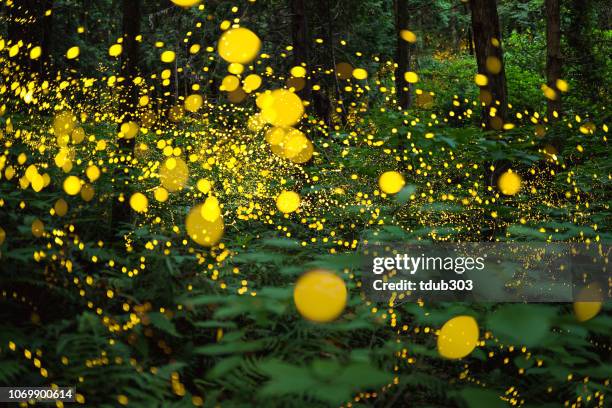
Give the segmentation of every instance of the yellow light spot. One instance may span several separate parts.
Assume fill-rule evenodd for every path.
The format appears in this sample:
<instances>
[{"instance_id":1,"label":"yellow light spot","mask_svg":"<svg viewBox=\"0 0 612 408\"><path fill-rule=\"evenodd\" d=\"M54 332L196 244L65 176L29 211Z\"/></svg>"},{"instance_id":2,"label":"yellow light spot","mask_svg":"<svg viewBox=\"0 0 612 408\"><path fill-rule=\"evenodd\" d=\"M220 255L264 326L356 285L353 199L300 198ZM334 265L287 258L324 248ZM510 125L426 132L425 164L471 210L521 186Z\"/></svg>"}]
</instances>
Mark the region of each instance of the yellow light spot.
<instances>
[{"instance_id":1,"label":"yellow light spot","mask_svg":"<svg viewBox=\"0 0 612 408\"><path fill-rule=\"evenodd\" d=\"M204 203L201 207L201 214L204 220L212 223L216 221L221 215L221 210L218 199L213 196L211 196L206 199Z\"/></svg>"},{"instance_id":2,"label":"yellow light spot","mask_svg":"<svg viewBox=\"0 0 612 408\"><path fill-rule=\"evenodd\" d=\"M160 167L159 175L162 186L170 192L175 192L181 190L187 182L189 175L189 170L187 164L182 159L171 157L164 162Z\"/></svg>"},{"instance_id":3,"label":"yellow light spot","mask_svg":"<svg viewBox=\"0 0 612 408\"><path fill-rule=\"evenodd\" d=\"M511 171L507 171L500 176L497 183L500 190L504 195L514 195L518 193L521 187L521 179L519 175Z\"/></svg>"},{"instance_id":4,"label":"yellow light spot","mask_svg":"<svg viewBox=\"0 0 612 408\"><path fill-rule=\"evenodd\" d=\"M193 94L186 97L184 105L186 110L193 113L197 112L202 106L203 104L203 99L201 95L197 94Z\"/></svg>"},{"instance_id":5,"label":"yellow light spot","mask_svg":"<svg viewBox=\"0 0 612 408\"><path fill-rule=\"evenodd\" d=\"M400 31L400 37L405 41L411 43L416 43L417 39L417 35L413 32L409 30L405 30L405 29Z\"/></svg>"},{"instance_id":6,"label":"yellow light spot","mask_svg":"<svg viewBox=\"0 0 612 408\"><path fill-rule=\"evenodd\" d=\"M123 48L121 44L113 44L109 49L109 51L108 52L111 57L117 57L121 55L123 50Z\"/></svg>"},{"instance_id":7,"label":"yellow light spot","mask_svg":"<svg viewBox=\"0 0 612 408\"><path fill-rule=\"evenodd\" d=\"M576 300L573 305L575 315L577 320L581 322L587 321L595 317L600 311L602 307L602 291L600 287L596 285L592 285L584 288L579 291L576 297Z\"/></svg>"},{"instance_id":8,"label":"yellow light spot","mask_svg":"<svg viewBox=\"0 0 612 408\"><path fill-rule=\"evenodd\" d=\"M502 64L500 59L496 57L492 56L487 56L485 64L487 72L488 72L492 74L498 74L501 72L502 68Z\"/></svg>"},{"instance_id":9,"label":"yellow light spot","mask_svg":"<svg viewBox=\"0 0 612 408\"><path fill-rule=\"evenodd\" d=\"M131 208L135 211L139 213L142 213L147 212L148 208L148 200L146 196L144 194L137 192L130 197L130 201L129 201Z\"/></svg>"},{"instance_id":10,"label":"yellow light spot","mask_svg":"<svg viewBox=\"0 0 612 408\"><path fill-rule=\"evenodd\" d=\"M299 122L304 114L304 106L301 100L295 93L283 89L279 89L271 92L263 94L257 98L257 103L261 110L261 116L264 121L275 126L288 127L293 126Z\"/></svg>"},{"instance_id":11,"label":"yellow light spot","mask_svg":"<svg viewBox=\"0 0 612 408\"><path fill-rule=\"evenodd\" d=\"M202 1L200 0L171 0L172 2L173 3L179 6L184 7L191 7L196 5L200 3Z\"/></svg>"},{"instance_id":12,"label":"yellow light spot","mask_svg":"<svg viewBox=\"0 0 612 408\"><path fill-rule=\"evenodd\" d=\"M382 191L387 194L396 194L404 187L405 183L404 177L399 173L395 171L389 171L382 174L379 179L379 186Z\"/></svg>"},{"instance_id":13,"label":"yellow light spot","mask_svg":"<svg viewBox=\"0 0 612 408\"><path fill-rule=\"evenodd\" d=\"M163 202L167 201L169 197L169 193L166 189L162 187L158 187L158 188L154 190L154 195L155 199L159 202Z\"/></svg>"},{"instance_id":14,"label":"yellow light spot","mask_svg":"<svg viewBox=\"0 0 612 408\"><path fill-rule=\"evenodd\" d=\"M243 89L248 93L252 92L256 90L261 86L262 82L262 80L260 76L256 74L250 74L244 79L243 84Z\"/></svg>"},{"instance_id":15,"label":"yellow light spot","mask_svg":"<svg viewBox=\"0 0 612 408\"><path fill-rule=\"evenodd\" d=\"M228 92L232 92L236 90L240 85L240 81L237 76L231 75L227 75L227 76L223 78L220 89Z\"/></svg>"},{"instance_id":16,"label":"yellow light spot","mask_svg":"<svg viewBox=\"0 0 612 408\"><path fill-rule=\"evenodd\" d=\"M206 194L208 194L211 189L212 185L211 182L205 179L199 179L196 185L198 190L203 193Z\"/></svg>"},{"instance_id":17,"label":"yellow light spot","mask_svg":"<svg viewBox=\"0 0 612 408\"><path fill-rule=\"evenodd\" d=\"M357 68L353 70L352 74L354 78L360 80L364 80L368 78L368 74L366 70L361 68Z\"/></svg>"},{"instance_id":18,"label":"yellow light spot","mask_svg":"<svg viewBox=\"0 0 612 408\"><path fill-rule=\"evenodd\" d=\"M63 188L65 192L69 195L76 196L74 195L80 194L79 193L81 189L81 181L78 177L74 176L69 176L64 180L63 184Z\"/></svg>"},{"instance_id":19,"label":"yellow light spot","mask_svg":"<svg viewBox=\"0 0 612 408\"><path fill-rule=\"evenodd\" d=\"M246 28L241 27L227 30L219 39L218 48L219 55L227 62L234 63L247 64L256 58L261 48L261 41L257 35Z\"/></svg>"},{"instance_id":20,"label":"yellow light spot","mask_svg":"<svg viewBox=\"0 0 612 408\"><path fill-rule=\"evenodd\" d=\"M64 199L60 198L61 199L58 199L54 205L54 209L56 213L59 217L61 217L65 216L68 210L68 205L66 201Z\"/></svg>"},{"instance_id":21,"label":"yellow light spot","mask_svg":"<svg viewBox=\"0 0 612 408\"><path fill-rule=\"evenodd\" d=\"M171 63L175 61L176 56L175 52L170 50L165 50L161 55L161 61L165 63Z\"/></svg>"},{"instance_id":22,"label":"yellow light spot","mask_svg":"<svg viewBox=\"0 0 612 408\"><path fill-rule=\"evenodd\" d=\"M32 224L31 227L31 231L33 235L33 236L38 238L42 236L44 232L44 223L39 219L35 219Z\"/></svg>"},{"instance_id":23,"label":"yellow light spot","mask_svg":"<svg viewBox=\"0 0 612 408\"><path fill-rule=\"evenodd\" d=\"M299 194L295 192L291 191L283 191L277 196L276 201L276 205L279 211L286 213L291 213L295 211L299 208L301 201Z\"/></svg>"},{"instance_id":24,"label":"yellow light spot","mask_svg":"<svg viewBox=\"0 0 612 408\"><path fill-rule=\"evenodd\" d=\"M202 217L202 205L198 205L191 209L185 221L187 233L191 239L202 246L209 247L216 245L220 240L223 234L224 228L223 218L219 217L213 222L208 221Z\"/></svg>"},{"instance_id":25,"label":"yellow light spot","mask_svg":"<svg viewBox=\"0 0 612 408\"><path fill-rule=\"evenodd\" d=\"M441 329L437 342L437 346L439 354L444 357L450 359L460 359L470 354L477 345L479 336L479 330L476 320L470 316L457 316L447 321Z\"/></svg>"},{"instance_id":26,"label":"yellow light spot","mask_svg":"<svg viewBox=\"0 0 612 408\"><path fill-rule=\"evenodd\" d=\"M342 312L346 305L348 295L346 286L343 280L338 276L331 272L323 270L313 270L300 277L296 283L293 295L295 304L298 311L303 317L311 321L321 323L329 322L335 320Z\"/></svg>"},{"instance_id":27,"label":"yellow light spot","mask_svg":"<svg viewBox=\"0 0 612 408\"><path fill-rule=\"evenodd\" d=\"M475 84L482 87L487 86L488 82L488 78L486 75L480 74L476 74L474 78L474 82L477 83Z\"/></svg>"},{"instance_id":28,"label":"yellow light spot","mask_svg":"<svg viewBox=\"0 0 612 408\"><path fill-rule=\"evenodd\" d=\"M39 46L34 46L30 51L30 58L34 60L38 59L41 56L42 52L42 48Z\"/></svg>"},{"instance_id":29,"label":"yellow light spot","mask_svg":"<svg viewBox=\"0 0 612 408\"><path fill-rule=\"evenodd\" d=\"M564 92L568 92L569 90L569 86L568 82L562 79L557 79L556 82L556 86L559 91Z\"/></svg>"},{"instance_id":30,"label":"yellow light spot","mask_svg":"<svg viewBox=\"0 0 612 408\"><path fill-rule=\"evenodd\" d=\"M301 78L305 77L307 72L305 68L301 66L296 66L292 68L291 68L290 72L292 76L297 78Z\"/></svg>"},{"instance_id":31,"label":"yellow light spot","mask_svg":"<svg viewBox=\"0 0 612 408\"><path fill-rule=\"evenodd\" d=\"M80 48L77 46L76 46L69 48L66 54L67 59L71 59L69 60L76 59L80 54Z\"/></svg>"},{"instance_id":32,"label":"yellow light spot","mask_svg":"<svg viewBox=\"0 0 612 408\"><path fill-rule=\"evenodd\" d=\"M418 76L415 72L409 71L404 74L405 81L409 83L416 83L419 81L419 77Z\"/></svg>"}]
</instances>

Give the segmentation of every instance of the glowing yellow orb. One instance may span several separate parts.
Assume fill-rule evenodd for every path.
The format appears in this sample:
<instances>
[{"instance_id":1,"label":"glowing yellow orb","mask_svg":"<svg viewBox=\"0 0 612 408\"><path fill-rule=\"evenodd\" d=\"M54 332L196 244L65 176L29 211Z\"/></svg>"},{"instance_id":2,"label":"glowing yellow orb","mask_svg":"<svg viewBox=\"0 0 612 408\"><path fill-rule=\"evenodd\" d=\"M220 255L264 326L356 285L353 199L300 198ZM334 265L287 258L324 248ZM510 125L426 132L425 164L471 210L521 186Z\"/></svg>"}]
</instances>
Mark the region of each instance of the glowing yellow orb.
<instances>
[{"instance_id":1,"label":"glowing yellow orb","mask_svg":"<svg viewBox=\"0 0 612 408\"><path fill-rule=\"evenodd\" d=\"M60 217L61 217L65 216L68 211L68 206L67 202L63 199L60 198L55 202L54 207L55 213Z\"/></svg>"},{"instance_id":2,"label":"glowing yellow orb","mask_svg":"<svg viewBox=\"0 0 612 408\"><path fill-rule=\"evenodd\" d=\"M81 181L78 177L74 176L69 176L64 180L63 184L63 188L65 192L69 195L76 196L74 195L80 194L79 193L81 189Z\"/></svg>"},{"instance_id":3,"label":"glowing yellow orb","mask_svg":"<svg viewBox=\"0 0 612 408\"><path fill-rule=\"evenodd\" d=\"M44 180L42 176L40 174L36 173L32 178L31 180L31 184L32 188L35 192L39 192L43 189L44 185Z\"/></svg>"},{"instance_id":4,"label":"glowing yellow orb","mask_svg":"<svg viewBox=\"0 0 612 408\"><path fill-rule=\"evenodd\" d=\"M576 296L576 300L573 305L574 312L577 320L581 322L587 321L595 317L600 311L602 307L603 294L601 289L598 285L594 284L581 289Z\"/></svg>"},{"instance_id":5,"label":"glowing yellow orb","mask_svg":"<svg viewBox=\"0 0 612 408\"><path fill-rule=\"evenodd\" d=\"M146 196L144 194L137 192L132 195L129 202L132 209L137 212L142 213L146 212L148 209L148 200Z\"/></svg>"},{"instance_id":6,"label":"glowing yellow orb","mask_svg":"<svg viewBox=\"0 0 612 408\"><path fill-rule=\"evenodd\" d=\"M109 56L113 57L117 57L121 55L123 50L123 48L121 44L114 44L108 49Z\"/></svg>"},{"instance_id":7,"label":"glowing yellow orb","mask_svg":"<svg viewBox=\"0 0 612 408\"><path fill-rule=\"evenodd\" d=\"M500 59L496 57L492 56L487 56L485 65L488 72L492 74L499 74L501 71L503 67Z\"/></svg>"},{"instance_id":8,"label":"glowing yellow orb","mask_svg":"<svg viewBox=\"0 0 612 408\"><path fill-rule=\"evenodd\" d=\"M298 78L302 78L306 76L307 72L305 68L301 66L296 66L292 68L291 68L290 72L292 76Z\"/></svg>"},{"instance_id":9,"label":"glowing yellow orb","mask_svg":"<svg viewBox=\"0 0 612 408\"><path fill-rule=\"evenodd\" d=\"M131 121L124 123L121 126L121 131L119 136L124 138L127 139L133 139L137 135L139 131L139 127L135 122Z\"/></svg>"},{"instance_id":10,"label":"glowing yellow orb","mask_svg":"<svg viewBox=\"0 0 612 408\"><path fill-rule=\"evenodd\" d=\"M256 74L250 74L244 79L243 84L243 88L245 92L250 93L256 90L261 86L262 82L262 80L260 76Z\"/></svg>"},{"instance_id":11,"label":"glowing yellow orb","mask_svg":"<svg viewBox=\"0 0 612 408\"><path fill-rule=\"evenodd\" d=\"M520 190L521 186L521 179L519 175L511 171L507 171L500 176L498 180L498 186L501 192L505 195L513 195L517 194Z\"/></svg>"},{"instance_id":12,"label":"glowing yellow orb","mask_svg":"<svg viewBox=\"0 0 612 408\"><path fill-rule=\"evenodd\" d=\"M71 137L74 144L78 144L82 142L85 138L85 132L83 128L81 127L76 127L71 133Z\"/></svg>"},{"instance_id":13,"label":"glowing yellow orb","mask_svg":"<svg viewBox=\"0 0 612 408\"><path fill-rule=\"evenodd\" d=\"M76 59L80 54L80 48L77 46L76 46L69 48L66 54L67 59Z\"/></svg>"},{"instance_id":14,"label":"glowing yellow orb","mask_svg":"<svg viewBox=\"0 0 612 408\"><path fill-rule=\"evenodd\" d=\"M389 171L382 174L379 179L379 186L382 191L387 194L395 194L399 192L404 187L405 183L404 177L399 173L395 171Z\"/></svg>"},{"instance_id":15,"label":"glowing yellow orb","mask_svg":"<svg viewBox=\"0 0 612 408\"><path fill-rule=\"evenodd\" d=\"M30 52L30 58L34 60L38 59L41 55L42 53L42 49L40 46L36 46L32 48Z\"/></svg>"},{"instance_id":16,"label":"glowing yellow orb","mask_svg":"<svg viewBox=\"0 0 612 408\"><path fill-rule=\"evenodd\" d=\"M308 272L298 279L294 289L294 302L299 313L305 318L311 321L321 323L333 321L341 314L346 305L348 295L345 283L340 277L331 272L323 270L315 270Z\"/></svg>"},{"instance_id":17,"label":"glowing yellow orb","mask_svg":"<svg viewBox=\"0 0 612 408\"><path fill-rule=\"evenodd\" d=\"M86 169L86 175L91 182L95 182L100 176L100 170L97 166L94 165L90 166Z\"/></svg>"},{"instance_id":18,"label":"glowing yellow orb","mask_svg":"<svg viewBox=\"0 0 612 408\"><path fill-rule=\"evenodd\" d=\"M256 58L261 48L261 41L257 35L248 29L241 27L227 30L219 39L218 48L219 55L227 62L234 63L247 64Z\"/></svg>"},{"instance_id":19,"label":"glowing yellow orb","mask_svg":"<svg viewBox=\"0 0 612 408\"><path fill-rule=\"evenodd\" d=\"M37 238L42 236L44 232L44 223L39 219L35 219L32 224L31 227L31 231L33 235L33 236L37 237Z\"/></svg>"},{"instance_id":20,"label":"glowing yellow orb","mask_svg":"<svg viewBox=\"0 0 612 408\"><path fill-rule=\"evenodd\" d=\"M163 202L167 201L169 197L169 193L166 189L162 187L158 187L158 188L154 190L154 195L155 199L159 202Z\"/></svg>"},{"instance_id":21,"label":"glowing yellow orb","mask_svg":"<svg viewBox=\"0 0 612 408\"><path fill-rule=\"evenodd\" d=\"M165 63L171 63L175 61L176 56L175 52L170 50L165 50L161 55L161 61Z\"/></svg>"},{"instance_id":22,"label":"glowing yellow orb","mask_svg":"<svg viewBox=\"0 0 612 408\"><path fill-rule=\"evenodd\" d=\"M91 184L85 183L82 187L80 193L81 197L84 201L88 202L92 200L95 194L95 190Z\"/></svg>"},{"instance_id":23,"label":"glowing yellow orb","mask_svg":"<svg viewBox=\"0 0 612 408\"><path fill-rule=\"evenodd\" d=\"M352 74L354 78L359 80L363 80L367 79L368 75L367 71L365 69L359 68L357 68L353 70Z\"/></svg>"},{"instance_id":24,"label":"glowing yellow orb","mask_svg":"<svg viewBox=\"0 0 612 408\"><path fill-rule=\"evenodd\" d=\"M211 189L212 185L212 183L208 180L204 179L200 179L196 184L197 189L201 192L205 194L208 194Z\"/></svg>"},{"instance_id":25,"label":"glowing yellow orb","mask_svg":"<svg viewBox=\"0 0 612 408\"><path fill-rule=\"evenodd\" d=\"M488 85L488 77L482 74L476 74L474 78L474 82L479 86L483 87Z\"/></svg>"},{"instance_id":26,"label":"glowing yellow orb","mask_svg":"<svg viewBox=\"0 0 612 408\"><path fill-rule=\"evenodd\" d=\"M285 127L289 127L293 126L299 122L304 114L304 106L302 100L294 93L283 89L279 89L263 95L257 100L261 109L261 116L266 122L275 126Z\"/></svg>"},{"instance_id":27,"label":"glowing yellow orb","mask_svg":"<svg viewBox=\"0 0 612 408\"><path fill-rule=\"evenodd\" d=\"M291 191L283 191L276 197L276 205L279 211L286 213L291 213L295 211L299 208L301 201L299 194L295 192Z\"/></svg>"},{"instance_id":28,"label":"glowing yellow orb","mask_svg":"<svg viewBox=\"0 0 612 408\"><path fill-rule=\"evenodd\" d=\"M193 94L188 96L185 100L184 106L187 111L194 113L196 112L202 107L203 103L203 99L201 95L197 94Z\"/></svg>"},{"instance_id":29,"label":"glowing yellow orb","mask_svg":"<svg viewBox=\"0 0 612 408\"><path fill-rule=\"evenodd\" d=\"M409 83L417 83L419 80L418 74L414 73L416 72L409 71L404 74L405 81Z\"/></svg>"},{"instance_id":30,"label":"glowing yellow orb","mask_svg":"<svg viewBox=\"0 0 612 408\"><path fill-rule=\"evenodd\" d=\"M53 129L56 136L66 135L70 134L73 130L76 124L76 118L72 112L68 111L64 111L55 116L53 123Z\"/></svg>"},{"instance_id":31,"label":"glowing yellow orb","mask_svg":"<svg viewBox=\"0 0 612 408\"><path fill-rule=\"evenodd\" d=\"M171 157L164 162L160 167L159 174L162 186L170 192L175 192L181 190L187 183L189 176L189 170L187 164L180 158Z\"/></svg>"},{"instance_id":32,"label":"glowing yellow orb","mask_svg":"<svg viewBox=\"0 0 612 408\"><path fill-rule=\"evenodd\" d=\"M291 128L290 130L286 132L280 145L283 149L282 156L287 158L296 163L304 163L311 159L314 150L311 142L303 133L296 129Z\"/></svg>"},{"instance_id":33,"label":"glowing yellow orb","mask_svg":"<svg viewBox=\"0 0 612 408\"><path fill-rule=\"evenodd\" d=\"M236 90L240 85L240 80L234 75L227 75L227 76L223 78L220 89L227 92L232 92Z\"/></svg>"},{"instance_id":34,"label":"glowing yellow orb","mask_svg":"<svg viewBox=\"0 0 612 408\"><path fill-rule=\"evenodd\" d=\"M217 220L221 215L221 210L218 199L215 196L211 196L206 199L204 203L201 207L201 214L204 220L209 222L213 222Z\"/></svg>"},{"instance_id":35,"label":"glowing yellow orb","mask_svg":"<svg viewBox=\"0 0 612 408\"><path fill-rule=\"evenodd\" d=\"M470 354L477 345L479 336L479 330L476 320L470 316L457 316L447 321L441 328L437 342L437 346L439 354L444 357L450 359L460 359Z\"/></svg>"},{"instance_id":36,"label":"glowing yellow orb","mask_svg":"<svg viewBox=\"0 0 612 408\"><path fill-rule=\"evenodd\" d=\"M405 29L400 31L400 37L405 41L410 43L414 43L417 41L417 37L415 33L409 30L405 30Z\"/></svg>"},{"instance_id":37,"label":"glowing yellow orb","mask_svg":"<svg viewBox=\"0 0 612 408\"><path fill-rule=\"evenodd\" d=\"M202 1L200 0L171 0L173 4L183 7L191 7L196 5L200 3Z\"/></svg>"},{"instance_id":38,"label":"glowing yellow orb","mask_svg":"<svg viewBox=\"0 0 612 408\"><path fill-rule=\"evenodd\" d=\"M187 233L191 239L202 246L209 247L216 245L220 240L224 231L223 217L217 217L215 221L211 222L203 218L202 213L202 205L197 206L192 208L188 214L186 220L186 227Z\"/></svg>"}]
</instances>

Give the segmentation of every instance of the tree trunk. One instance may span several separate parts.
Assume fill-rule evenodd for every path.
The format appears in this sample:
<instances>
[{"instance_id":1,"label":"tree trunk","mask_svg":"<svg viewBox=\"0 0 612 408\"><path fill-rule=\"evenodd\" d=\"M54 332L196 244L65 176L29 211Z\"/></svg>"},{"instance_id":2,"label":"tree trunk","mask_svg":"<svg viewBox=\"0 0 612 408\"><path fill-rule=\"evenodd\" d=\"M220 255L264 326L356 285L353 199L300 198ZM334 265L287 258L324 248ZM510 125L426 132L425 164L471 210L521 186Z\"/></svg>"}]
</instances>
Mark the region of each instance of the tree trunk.
<instances>
[{"instance_id":1,"label":"tree trunk","mask_svg":"<svg viewBox=\"0 0 612 408\"><path fill-rule=\"evenodd\" d=\"M466 29L466 41L468 49L469 55L474 55L474 51L473 36L471 26L470 24ZM470 14L467 3L463 1L463 6L465 14L468 15Z\"/></svg>"},{"instance_id":2,"label":"tree trunk","mask_svg":"<svg viewBox=\"0 0 612 408\"><path fill-rule=\"evenodd\" d=\"M547 56L546 73L548 86L556 91L556 96L555 100L549 99L547 103L547 115L549 120L555 120L561 112L561 97L560 92L557 88L556 83L561 76L562 60L560 42L561 33L560 24L560 0L545 0L546 16L547 25L546 28ZM557 111L557 116L553 113Z\"/></svg>"},{"instance_id":3,"label":"tree trunk","mask_svg":"<svg viewBox=\"0 0 612 408\"><path fill-rule=\"evenodd\" d=\"M572 51L574 64L578 67L578 79L587 91L591 100L596 101L598 96L598 84L602 83L600 72L593 52L593 46L590 31L592 26L591 21L592 0L572 0L569 5L570 11L570 24L567 31L567 38L568 44Z\"/></svg>"},{"instance_id":4,"label":"tree trunk","mask_svg":"<svg viewBox=\"0 0 612 408\"><path fill-rule=\"evenodd\" d=\"M408 0L394 0L395 15L396 37L397 44L396 49L396 55L397 69L395 75L396 90L398 103L401 108L406 109L411 105L411 100L410 85L404 80L404 73L409 71L411 55L410 54L410 43L401 38L400 31L408 29L409 19Z\"/></svg>"},{"instance_id":5,"label":"tree trunk","mask_svg":"<svg viewBox=\"0 0 612 408\"><path fill-rule=\"evenodd\" d=\"M136 39L140 32L141 8L141 0L122 0L123 16L122 20L123 40L123 51L121 55L121 66L120 71L123 81L119 91L120 98L118 115L119 119L119 131L122 123L135 121L138 101L138 89L131 79L138 75L139 43ZM118 165L115 174L115 185L117 189L116 193L124 195L124 200L120 202L116 196L113 201L111 232L116 235L121 223L129 223L131 219L131 212L129 204L130 189L128 180L122 180L125 176L123 166ZM117 140L121 156L133 158L135 138L129 139L121 138Z\"/></svg>"},{"instance_id":6,"label":"tree trunk","mask_svg":"<svg viewBox=\"0 0 612 408\"><path fill-rule=\"evenodd\" d=\"M497 11L496 0L471 0L472 28L474 39L477 64L479 73L487 77L487 84L481 87L481 100L487 106L493 106L497 109L495 117L490 118L488 109L483 114L483 119L486 123L486 128L500 129L507 114L507 91L504 67L499 20Z\"/></svg>"},{"instance_id":7,"label":"tree trunk","mask_svg":"<svg viewBox=\"0 0 612 408\"><path fill-rule=\"evenodd\" d=\"M325 70L328 69L327 62L334 71L336 63L334 55L333 34L332 28L333 20L330 0L320 0L315 2L310 2L316 4L315 10L321 21L320 34L324 42L324 57L319 65ZM329 127L331 127L333 106L332 105L332 99L330 95L335 95L337 87L337 77L331 78L332 84L322 76L316 77L320 82L321 88L317 91L312 92L313 105L315 113L318 119L323 122Z\"/></svg>"},{"instance_id":8,"label":"tree trunk","mask_svg":"<svg viewBox=\"0 0 612 408\"><path fill-rule=\"evenodd\" d=\"M309 44L308 25L306 11L305 0L290 0L292 23L293 57L293 62L294 66L300 66L305 63L307 71L309 71L311 66L309 58ZM311 100L311 91L306 77L306 83L303 89L298 93L304 100Z\"/></svg>"}]
</instances>

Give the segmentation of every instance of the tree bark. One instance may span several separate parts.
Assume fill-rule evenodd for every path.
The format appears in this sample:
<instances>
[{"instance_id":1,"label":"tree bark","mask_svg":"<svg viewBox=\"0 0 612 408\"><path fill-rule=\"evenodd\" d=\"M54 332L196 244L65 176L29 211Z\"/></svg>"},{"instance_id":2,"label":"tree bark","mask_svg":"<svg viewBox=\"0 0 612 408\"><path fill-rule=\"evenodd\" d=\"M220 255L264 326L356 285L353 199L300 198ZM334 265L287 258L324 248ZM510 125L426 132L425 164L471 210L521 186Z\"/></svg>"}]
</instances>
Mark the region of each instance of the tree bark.
<instances>
[{"instance_id":1,"label":"tree bark","mask_svg":"<svg viewBox=\"0 0 612 408\"><path fill-rule=\"evenodd\" d=\"M410 43L402 39L400 34L402 30L408 29L409 19L408 0L394 0L395 15L396 37L397 44L396 47L396 56L397 68L395 76L396 89L398 104L401 108L406 109L411 105L411 100L410 85L404 80L404 73L409 71L411 58L410 47Z\"/></svg>"},{"instance_id":2,"label":"tree bark","mask_svg":"<svg viewBox=\"0 0 612 408\"><path fill-rule=\"evenodd\" d=\"M119 92L120 97L118 117L119 121L119 131L122 123L136 120L136 113L138 101L138 89L131 79L138 75L139 43L136 39L140 32L141 8L141 0L122 0L123 15L122 19L123 39L123 51L121 55L121 63L120 74L123 79ZM123 166L118 165L115 174L115 185L117 189L116 193L123 194L125 199L120 201L114 196L113 203L111 228L113 235L119 230L120 224L131 222L131 212L129 204L130 187L128 182L121 179L125 175ZM120 138L118 141L119 153L126 158L125 164L129 162L128 157L133 158L135 138L130 139Z\"/></svg>"},{"instance_id":3,"label":"tree bark","mask_svg":"<svg viewBox=\"0 0 612 408\"><path fill-rule=\"evenodd\" d=\"M547 103L547 115L549 120L555 120L561 112L561 95L556 85L557 81L561 77L562 59L560 41L561 37L560 18L560 4L559 0L545 0L546 16L547 23L546 30L547 54L547 62L546 67L547 83L550 88L555 90L556 96L555 100L549 99ZM557 116L553 113L557 111Z\"/></svg>"},{"instance_id":4,"label":"tree bark","mask_svg":"<svg viewBox=\"0 0 612 408\"><path fill-rule=\"evenodd\" d=\"M596 101L598 97L598 84L602 83L597 63L593 52L593 46L590 33L591 27L591 20L592 0L572 0L569 5L570 13L570 24L567 31L567 38L568 44L572 51L574 64L578 67L578 78L586 90L591 100Z\"/></svg>"},{"instance_id":5,"label":"tree bark","mask_svg":"<svg viewBox=\"0 0 612 408\"><path fill-rule=\"evenodd\" d=\"M470 24L466 29L466 41L468 49L469 55L474 55L474 49L473 36L471 26ZM468 15L470 14L467 3L463 1L463 6L465 14Z\"/></svg>"},{"instance_id":6,"label":"tree bark","mask_svg":"<svg viewBox=\"0 0 612 408\"><path fill-rule=\"evenodd\" d=\"M478 73L486 76L488 80L486 85L481 86L481 99L487 106L495 104L496 112L495 117L490 118L488 110L483 115L487 128L501 128L501 123L505 120L507 113L507 90L502 51L500 28L496 0L471 0L472 28L473 32ZM499 69L491 69L495 64Z\"/></svg>"},{"instance_id":7,"label":"tree bark","mask_svg":"<svg viewBox=\"0 0 612 408\"><path fill-rule=\"evenodd\" d=\"M307 18L305 0L290 0L292 24L293 56L293 62L294 66L300 66L305 63L307 71L309 71L311 66L309 58L309 45L308 22ZM311 95L310 88L306 77L306 83L303 89L298 93L304 100L311 100Z\"/></svg>"}]
</instances>

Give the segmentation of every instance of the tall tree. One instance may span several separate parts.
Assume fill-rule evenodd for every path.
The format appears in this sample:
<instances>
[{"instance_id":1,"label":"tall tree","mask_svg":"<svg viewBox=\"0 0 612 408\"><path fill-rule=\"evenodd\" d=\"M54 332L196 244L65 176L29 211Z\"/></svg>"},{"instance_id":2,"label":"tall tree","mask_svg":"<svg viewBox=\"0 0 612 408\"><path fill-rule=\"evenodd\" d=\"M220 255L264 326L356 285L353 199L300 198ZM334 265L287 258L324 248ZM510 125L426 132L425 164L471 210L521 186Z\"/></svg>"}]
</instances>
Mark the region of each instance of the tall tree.
<instances>
[{"instance_id":1,"label":"tall tree","mask_svg":"<svg viewBox=\"0 0 612 408\"><path fill-rule=\"evenodd\" d=\"M140 33L141 7L141 0L122 0L122 9L123 51L121 55L121 65L120 72L123 79L120 91L121 98L119 104L119 131L121 131L121 125L128 122L135 121L138 99L138 89L132 80L138 75L139 45L137 38ZM125 175L121 166L117 166L119 170L115 173L116 183L119 188L118 194L123 194L125 199L120 202L117 198L113 202L111 228L113 233L117 232L121 223L125 223L131 221L131 212L128 199L124 196L129 196L129 181L121 182L121 177ZM129 163L134 151L134 138L119 138L118 143L120 154L126 158L125 163Z\"/></svg>"},{"instance_id":2,"label":"tall tree","mask_svg":"<svg viewBox=\"0 0 612 408\"><path fill-rule=\"evenodd\" d=\"M396 37L397 44L396 49L396 58L397 68L395 76L398 104L405 109L409 107L411 103L411 97L409 84L404 80L404 73L409 71L411 55L410 54L410 43L402 38L401 31L408 29L409 23L409 17L408 0L394 0L395 17Z\"/></svg>"},{"instance_id":3,"label":"tall tree","mask_svg":"<svg viewBox=\"0 0 612 408\"><path fill-rule=\"evenodd\" d=\"M308 22L307 18L305 0L290 0L292 28L293 52L293 62L294 66L300 66L304 63L309 71L310 70L309 49L309 41ZM299 94L304 99L309 100L311 95L310 88L307 83Z\"/></svg>"},{"instance_id":4,"label":"tall tree","mask_svg":"<svg viewBox=\"0 0 612 408\"><path fill-rule=\"evenodd\" d=\"M556 118L554 112L560 115L561 107L560 92L556 89L557 80L561 78L562 61L560 39L561 41L560 0L545 0L546 18L546 30L547 56L546 70L547 83L550 88L556 90L556 94L554 99L548 99L547 114L550 121Z\"/></svg>"},{"instance_id":5,"label":"tall tree","mask_svg":"<svg viewBox=\"0 0 612 408\"><path fill-rule=\"evenodd\" d=\"M497 8L496 0L471 0L472 28L474 40L477 65L479 74L483 75L487 78L486 83L479 84L481 88L481 100L487 105L496 105L497 114L490 121L488 113L482 116L487 119L486 124L489 128L500 128L507 115L507 89L501 42L501 33Z\"/></svg>"},{"instance_id":6,"label":"tall tree","mask_svg":"<svg viewBox=\"0 0 612 408\"><path fill-rule=\"evenodd\" d=\"M593 4L592 0L571 0L569 4L570 23L567 32L567 41L573 55L573 63L578 68L577 73L578 79L583 85L587 91L588 95L593 101L597 101L598 91L598 85L603 82L593 49L592 32L592 9Z\"/></svg>"}]
</instances>

